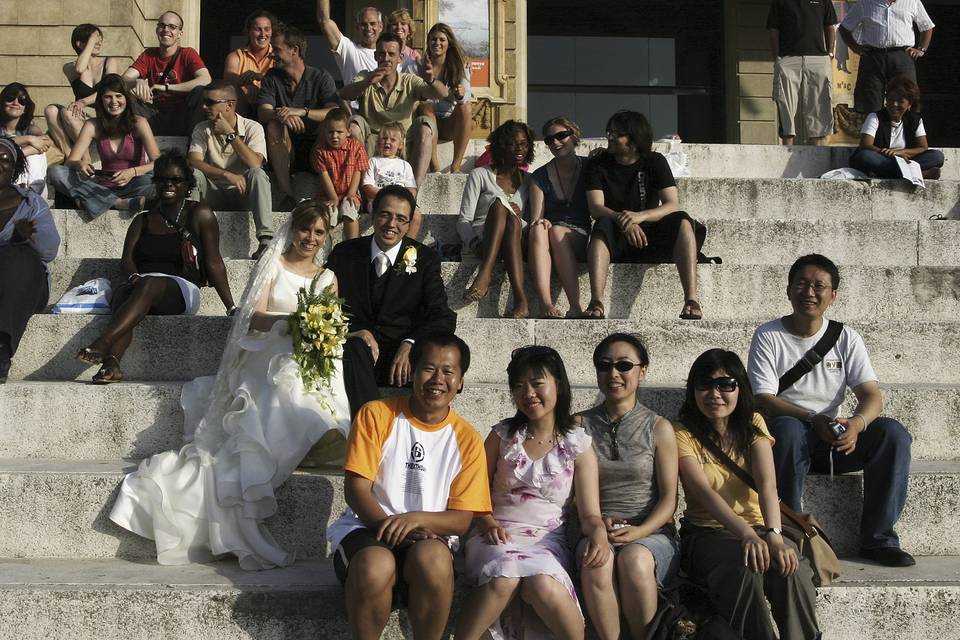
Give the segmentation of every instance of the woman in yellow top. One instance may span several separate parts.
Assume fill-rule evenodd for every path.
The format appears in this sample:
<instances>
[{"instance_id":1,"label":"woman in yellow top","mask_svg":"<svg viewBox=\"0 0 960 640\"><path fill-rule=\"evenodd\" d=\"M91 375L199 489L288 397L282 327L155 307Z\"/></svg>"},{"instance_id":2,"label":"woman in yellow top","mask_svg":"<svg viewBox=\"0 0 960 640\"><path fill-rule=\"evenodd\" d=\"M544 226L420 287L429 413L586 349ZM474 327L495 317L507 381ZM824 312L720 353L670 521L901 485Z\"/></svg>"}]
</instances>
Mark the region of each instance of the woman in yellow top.
<instances>
[{"instance_id":1,"label":"woman in yellow top","mask_svg":"<svg viewBox=\"0 0 960 640\"><path fill-rule=\"evenodd\" d=\"M681 528L681 566L694 581L705 588L715 609L741 637L753 640L773 640L777 639L764 598L768 599L782 640L811 640L821 637L815 615L816 592L809 563L800 557L794 544L781 535L781 520L772 452L773 441L761 416L754 412L754 399L742 361L735 353L713 348L697 357L687 377L686 396L680 412L681 424L676 424L680 477L687 501ZM727 455L754 478L759 494L751 489L702 445L707 438L718 444Z\"/></svg>"}]
</instances>

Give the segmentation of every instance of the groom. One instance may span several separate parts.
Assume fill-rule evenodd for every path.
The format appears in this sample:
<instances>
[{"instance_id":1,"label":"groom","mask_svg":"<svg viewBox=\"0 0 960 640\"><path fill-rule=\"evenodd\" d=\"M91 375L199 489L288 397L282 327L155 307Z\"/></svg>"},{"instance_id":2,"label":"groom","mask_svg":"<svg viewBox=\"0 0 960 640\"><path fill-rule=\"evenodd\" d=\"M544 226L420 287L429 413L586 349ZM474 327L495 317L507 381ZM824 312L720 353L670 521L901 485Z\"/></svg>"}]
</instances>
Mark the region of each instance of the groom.
<instances>
[{"instance_id":1,"label":"groom","mask_svg":"<svg viewBox=\"0 0 960 640\"><path fill-rule=\"evenodd\" d=\"M344 241L335 246L326 263L337 276L340 295L345 298L350 330L344 349L344 381L353 417L366 402L380 398L378 384L403 386L411 382L412 370L409 353L417 340L430 335L454 333L457 315L449 308L440 269L442 260L434 250L405 236L416 205L413 195L403 186L387 186L380 190L372 203L374 235Z\"/></svg>"}]
</instances>

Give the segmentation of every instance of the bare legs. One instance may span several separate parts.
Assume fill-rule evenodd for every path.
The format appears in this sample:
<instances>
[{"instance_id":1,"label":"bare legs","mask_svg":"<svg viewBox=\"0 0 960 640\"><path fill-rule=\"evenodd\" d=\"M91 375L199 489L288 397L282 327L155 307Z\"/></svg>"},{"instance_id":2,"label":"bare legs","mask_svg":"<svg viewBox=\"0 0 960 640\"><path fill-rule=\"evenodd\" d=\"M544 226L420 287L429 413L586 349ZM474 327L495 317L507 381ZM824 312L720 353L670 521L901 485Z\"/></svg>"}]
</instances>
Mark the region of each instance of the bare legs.
<instances>
[{"instance_id":1,"label":"bare legs","mask_svg":"<svg viewBox=\"0 0 960 640\"><path fill-rule=\"evenodd\" d=\"M279 189L285 196L293 198L291 185L290 170L290 158L292 151L292 140L287 129L280 120L274 119L267 122L267 149L269 158Z\"/></svg>"},{"instance_id":2,"label":"bare legs","mask_svg":"<svg viewBox=\"0 0 960 640\"><path fill-rule=\"evenodd\" d=\"M453 156L450 168L451 174L460 172L464 156L471 136L472 122L472 114L470 104L457 104L453 114L446 119L438 119L439 135L440 140L452 140L454 145ZM438 166L435 170L439 170Z\"/></svg>"},{"instance_id":3,"label":"bare legs","mask_svg":"<svg viewBox=\"0 0 960 640\"><path fill-rule=\"evenodd\" d=\"M599 314L588 315L593 318L604 318L602 301L611 259L610 250L604 237L600 234L593 234L588 245L588 266L591 294L591 299L586 313L590 314L593 309L599 307Z\"/></svg>"},{"instance_id":4,"label":"bare legs","mask_svg":"<svg viewBox=\"0 0 960 640\"><path fill-rule=\"evenodd\" d=\"M478 299L485 296L489 290L493 269L498 258L502 255L511 285L514 303L513 308L508 317L528 317L529 307L524 288L521 244L522 240L522 224L519 217L498 200L490 208L484 224L483 239L483 255L479 270L467 293L468 297Z\"/></svg>"},{"instance_id":5,"label":"bare legs","mask_svg":"<svg viewBox=\"0 0 960 640\"><path fill-rule=\"evenodd\" d=\"M612 561L601 567L582 569L582 583L586 605L597 634L601 640L617 640L621 634L620 611L631 612L626 616L630 633L635 640L646 638L647 626L655 615L657 606L657 587L655 575L655 562L649 550L638 544L631 544L623 549L616 557L616 572Z\"/></svg>"},{"instance_id":6,"label":"bare legs","mask_svg":"<svg viewBox=\"0 0 960 640\"><path fill-rule=\"evenodd\" d=\"M433 129L426 125L420 124L412 139L413 143L409 152L409 159L414 171L414 176L418 187L422 186L427 173L429 169L435 137Z\"/></svg>"},{"instance_id":7,"label":"bare legs","mask_svg":"<svg viewBox=\"0 0 960 640\"><path fill-rule=\"evenodd\" d=\"M583 620L570 595L559 581L547 575L538 575L521 578L495 578L476 589L470 596L459 617L455 637L459 640L477 640L500 616L513 597L518 594L526 604L530 605L555 638L571 640L582 640L584 633Z\"/></svg>"},{"instance_id":8,"label":"bare legs","mask_svg":"<svg viewBox=\"0 0 960 640\"><path fill-rule=\"evenodd\" d=\"M360 226L358 220L351 220L347 218L343 218L343 237L345 240L358 238L360 234Z\"/></svg>"},{"instance_id":9,"label":"bare legs","mask_svg":"<svg viewBox=\"0 0 960 640\"><path fill-rule=\"evenodd\" d=\"M535 225L528 231L528 257L533 277L535 290L539 300L542 316L557 312L550 293L550 283L551 267L555 270L570 307L567 317L578 317L582 312L576 263L576 244L583 241L580 235L568 227L556 224L547 229L540 225Z\"/></svg>"},{"instance_id":10,"label":"bare legs","mask_svg":"<svg viewBox=\"0 0 960 640\"><path fill-rule=\"evenodd\" d=\"M69 155L73 144L77 138L84 122L85 117L77 118L67 108L56 105L48 105L44 112L50 136L66 158ZM84 159L89 161L89 155L85 154Z\"/></svg>"},{"instance_id":11,"label":"bare legs","mask_svg":"<svg viewBox=\"0 0 960 640\"><path fill-rule=\"evenodd\" d=\"M436 540L427 540L416 543L406 553L403 574L409 586L409 617L416 640L440 640L445 629L453 595L453 574L452 557L446 545ZM345 586L347 611L353 637L359 640L375 640L380 638L390 615L393 587L396 580L396 563L393 551L380 547L367 547L356 554L351 561Z\"/></svg>"}]
</instances>

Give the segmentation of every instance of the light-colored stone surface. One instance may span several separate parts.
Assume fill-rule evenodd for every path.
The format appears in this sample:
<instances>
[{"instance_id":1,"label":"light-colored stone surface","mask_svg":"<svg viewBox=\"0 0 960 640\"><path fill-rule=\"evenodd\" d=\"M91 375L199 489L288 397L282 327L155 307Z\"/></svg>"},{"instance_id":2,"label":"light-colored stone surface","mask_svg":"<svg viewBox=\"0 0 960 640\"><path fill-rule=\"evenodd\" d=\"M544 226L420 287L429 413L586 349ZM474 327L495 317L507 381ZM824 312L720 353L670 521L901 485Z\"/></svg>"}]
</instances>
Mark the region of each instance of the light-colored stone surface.
<instances>
[{"instance_id":1,"label":"light-colored stone surface","mask_svg":"<svg viewBox=\"0 0 960 640\"><path fill-rule=\"evenodd\" d=\"M87 460L125 458L138 459L164 451L178 449L182 444L182 414L179 404L181 382L163 382L97 386L74 382L12 382L0 387L0 458L54 458L68 460ZM885 414L899 419L913 435L912 456L914 460L960 460L960 387L939 385L883 385ZM454 408L485 436L491 425L515 412L506 383L476 383L469 376L465 390L455 399ZM684 393L683 386L645 385L640 390L641 402L670 419L676 418ZM594 386L574 386L572 407L577 411L596 405L598 394ZM855 403L851 393L844 411L851 413ZM390 388L383 393L399 393Z\"/></svg>"},{"instance_id":2,"label":"light-colored stone surface","mask_svg":"<svg viewBox=\"0 0 960 640\"><path fill-rule=\"evenodd\" d=\"M511 351L518 346L535 343L555 346L564 358L572 382L588 384L595 379L589 357L598 341L613 331L635 332L644 340L654 360L647 377L653 382L675 382L685 378L690 364L705 349L716 346L733 350L745 357L756 322L688 321L643 322L639 321L531 320L477 319L465 318L458 323L458 330L475 352L468 378L478 382L502 382ZM215 373L231 319L223 317L148 316L135 331L133 342L122 363L126 378L131 381L184 380ZM908 331L898 322L857 323L857 329L863 335L879 378L887 383L960 384L960 338L953 323L915 322ZM89 344L108 323L108 317L35 315L30 321L10 372L11 380L58 380L87 379L95 370L73 359L77 351Z\"/></svg>"}]
</instances>

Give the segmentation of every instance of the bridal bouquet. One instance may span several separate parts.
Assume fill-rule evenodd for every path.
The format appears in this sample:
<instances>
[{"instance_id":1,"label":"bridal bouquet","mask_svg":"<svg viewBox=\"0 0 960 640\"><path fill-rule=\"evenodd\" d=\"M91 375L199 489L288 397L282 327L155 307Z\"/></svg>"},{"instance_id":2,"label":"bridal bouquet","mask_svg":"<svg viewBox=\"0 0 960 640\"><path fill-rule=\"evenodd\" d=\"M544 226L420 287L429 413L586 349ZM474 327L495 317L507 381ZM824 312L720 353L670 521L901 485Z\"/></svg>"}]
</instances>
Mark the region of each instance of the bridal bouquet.
<instances>
[{"instance_id":1,"label":"bridal bouquet","mask_svg":"<svg viewBox=\"0 0 960 640\"><path fill-rule=\"evenodd\" d=\"M322 397L329 388L335 368L335 361L342 358L342 348L348 332L347 318L342 309L343 300L326 288L316 292L316 277L311 283L309 290L303 288L299 289L297 311L289 318L289 330L293 344L293 357L298 366L305 389L309 392L318 392Z\"/></svg>"}]
</instances>

